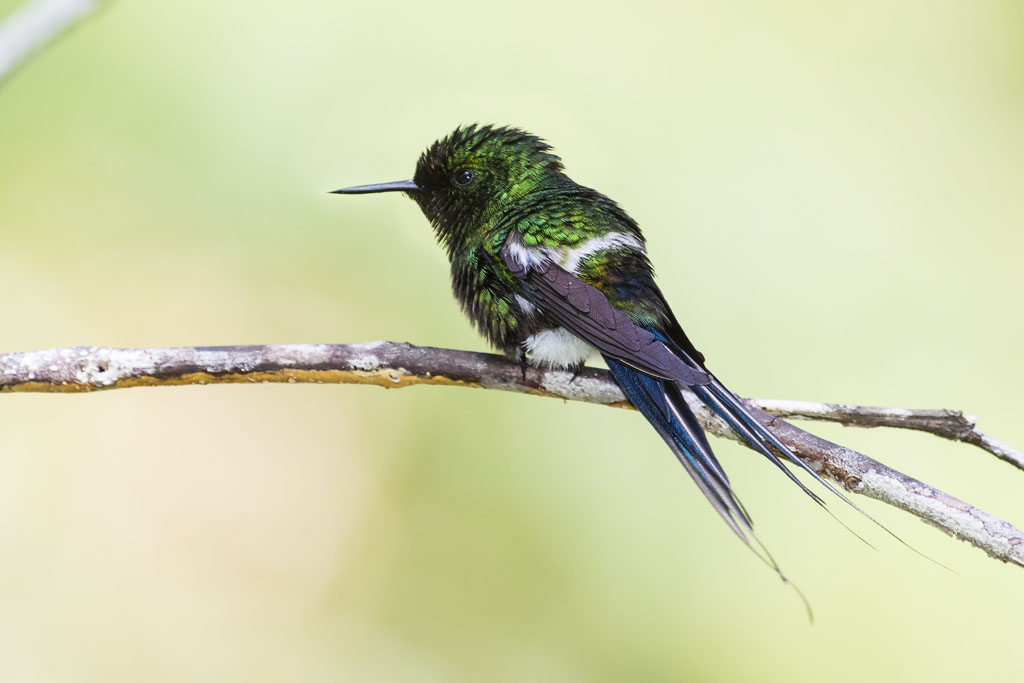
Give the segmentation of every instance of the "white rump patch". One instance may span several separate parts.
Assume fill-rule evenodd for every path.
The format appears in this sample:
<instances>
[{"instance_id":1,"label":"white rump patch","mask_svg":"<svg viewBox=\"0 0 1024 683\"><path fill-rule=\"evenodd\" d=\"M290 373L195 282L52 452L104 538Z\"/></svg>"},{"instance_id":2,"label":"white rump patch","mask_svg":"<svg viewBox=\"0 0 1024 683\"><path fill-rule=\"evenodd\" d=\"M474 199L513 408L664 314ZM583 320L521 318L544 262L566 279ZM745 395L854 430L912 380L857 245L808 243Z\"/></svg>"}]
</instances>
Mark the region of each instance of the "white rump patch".
<instances>
[{"instance_id":1,"label":"white rump patch","mask_svg":"<svg viewBox=\"0 0 1024 683\"><path fill-rule=\"evenodd\" d=\"M597 252L629 248L641 253L645 252L644 245L638 237L630 233L614 232L599 237L591 238L578 247L568 249L550 250L551 258L568 271L576 275L583 259Z\"/></svg>"},{"instance_id":2,"label":"white rump patch","mask_svg":"<svg viewBox=\"0 0 1024 683\"><path fill-rule=\"evenodd\" d=\"M641 239L634 234L621 232L613 232L602 236L591 238L575 248L557 247L525 247L514 235L507 243L506 247L511 258L522 267L530 269L549 260L576 275L583 259L598 252L628 248L645 254L645 249Z\"/></svg>"},{"instance_id":3,"label":"white rump patch","mask_svg":"<svg viewBox=\"0 0 1024 683\"><path fill-rule=\"evenodd\" d=\"M524 344L534 364L552 368L563 369L575 366L585 361L597 352L591 345L580 339L564 328L559 327L540 332L527 338Z\"/></svg>"}]
</instances>

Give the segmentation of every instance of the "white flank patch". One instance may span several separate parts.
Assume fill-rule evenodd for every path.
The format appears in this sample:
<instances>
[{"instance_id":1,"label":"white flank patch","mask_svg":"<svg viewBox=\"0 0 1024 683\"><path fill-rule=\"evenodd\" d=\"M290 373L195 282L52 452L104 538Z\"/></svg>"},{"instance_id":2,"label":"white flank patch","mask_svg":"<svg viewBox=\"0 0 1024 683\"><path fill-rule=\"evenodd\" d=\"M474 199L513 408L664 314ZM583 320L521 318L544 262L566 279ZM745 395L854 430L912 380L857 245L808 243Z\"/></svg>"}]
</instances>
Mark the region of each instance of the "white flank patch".
<instances>
[{"instance_id":1,"label":"white flank patch","mask_svg":"<svg viewBox=\"0 0 1024 683\"><path fill-rule=\"evenodd\" d=\"M521 244L517 239L513 238L507 241L506 247L510 256L514 260L521 266L527 268L531 268L544 262L549 258L543 250L537 249L530 249Z\"/></svg>"},{"instance_id":2,"label":"white flank patch","mask_svg":"<svg viewBox=\"0 0 1024 683\"><path fill-rule=\"evenodd\" d=\"M536 308L533 304L523 297L517 294L515 296L515 300L518 305L523 312L528 315L532 315L536 312Z\"/></svg>"},{"instance_id":3,"label":"white flank patch","mask_svg":"<svg viewBox=\"0 0 1024 683\"><path fill-rule=\"evenodd\" d=\"M531 360L536 364L552 368L565 369L582 363L596 353L596 349L564 328L559 327L540 332L527 338L524 344L530 355Z\"/></svg>"},{"instance_id":4,"label":"white flank patch","mask_svg":"<svg viewBox=\"0 0 1024 683\"><path fill-rule=\"evenodd\" d=\"M642 243L635 235L628 233L614 232L603 236L591 238L578 247L570 249L549 249L549 253L552 259L559 263L564 269L576 275L583 259L598 252L623 248L630 248L642 253L646 252Z\"/></svg>"}]
</instances>

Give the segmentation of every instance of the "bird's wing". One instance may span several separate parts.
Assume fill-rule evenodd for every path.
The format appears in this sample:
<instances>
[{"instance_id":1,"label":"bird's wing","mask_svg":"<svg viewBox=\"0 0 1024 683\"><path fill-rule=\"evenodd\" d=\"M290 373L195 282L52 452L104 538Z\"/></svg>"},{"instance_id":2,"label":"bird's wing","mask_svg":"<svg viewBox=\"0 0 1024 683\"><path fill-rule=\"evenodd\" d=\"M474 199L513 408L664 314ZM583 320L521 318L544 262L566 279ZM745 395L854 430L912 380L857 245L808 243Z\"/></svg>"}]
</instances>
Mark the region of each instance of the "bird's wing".
<instances>
[{"instance_id":1,"label":"bird's wing","mask_svg":"<svg viewBox=\"0 0 1024 683\"><path fill-rule=\"evenodd\" d=\"M710 384L711 379L709 374L686 362L649 331L633 323L626 314L613 306L601 291L545 258L526 265L518 259L514 249L507 245L501 252L503 261L515 277L520 280L526 293L558 324L595 347L602 353L649 376L678 382L689 386Z\"/></svg>"},{"instance_id":2,"label":"bird's wing","mask_svg":"<svg viewBox=\"0 0 1024 683\"><path fill-rule=\"evenodd\" d=\"M604 356L613 375L625 394L664 439L710 503L737 536L781 575L779 568L754 535L750 518L733 492L727 476L715 456L695 416L685 402L679 386L687 385L696 391L710 387L715 380L670 339L636 324L622 311L614 307L603 293L547 258L525 252L512 241L501 252L502 260L522 285L524 294L558 324L597 348Z\"/></svg>"},{"instance_id":3,"label":"bird's wing","mask_svg":"<svg viewBox=\"0 0 1024 683\"><path fill-rule=\"evenodd\" d=\"M623 312L612 305L604 294L547 258L527 252L517 243L509 240L500 252L504 263L523 286L525 294L556 322L612 359L652 378L666 380L670 384L661 384L654 401L662 414L671 419L673 411L685 414L689 412L680 394L669 396L671 382L689 386L703 403L755 449L781 470L817 503L824 505L824 501L794 476L772 449L776 449L788 460L870 519L875 520L839 492L796 455L750 413L743 402L702 366L679 343L655 330L638 326ZM705 441L689 445L713 469L725 476Z\"/></svg>"},{"instance_id":4,"label":"bird's wing","mask_svg":"<svg viewBox=\"0 0 1024 683\"><path fill-rule=\"evenodd\" d=\"M673 317L670 322L679 332L668 335L654 328L636 325L624 312L613 306L603 292L578 278L544 255L526 249L511 237L501 249L501 257L511 273L522 285L524 294L550 318L603 353L620 387L669 444L710 502L738 536L750 545L747 534L753 536L749 517L733 494L728 480L678 387L687 385L710 411L724 420L734 432L776 466L814 501L825 508L824 500L805 485L783 463L784 459L810 475L813 479L905 545L903 540L850 500L801 459L750 412L741 400L703 367L703 356L693 348ZM778 571L778 567L765 550L763 558Z\"/></svg>"}]
</instances>

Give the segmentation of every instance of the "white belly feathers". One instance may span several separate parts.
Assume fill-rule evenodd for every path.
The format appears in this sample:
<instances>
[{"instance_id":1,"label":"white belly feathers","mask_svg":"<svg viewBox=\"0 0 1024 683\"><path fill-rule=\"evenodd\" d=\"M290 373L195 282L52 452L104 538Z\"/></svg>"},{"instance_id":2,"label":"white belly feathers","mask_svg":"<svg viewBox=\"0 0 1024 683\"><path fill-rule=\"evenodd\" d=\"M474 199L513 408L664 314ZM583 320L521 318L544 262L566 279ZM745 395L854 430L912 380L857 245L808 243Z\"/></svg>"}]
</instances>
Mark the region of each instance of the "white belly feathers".
<instances>
[{"instance_id":1,"label":"white belly feathers","mask_svg":"<svg viewBox=\"0 0 1024 683\"><path fill-rule=\"evenodd\" d=\"M542 331L527 338L524 343L526 349L535 365L551 368L563 369L579 365L597 353L596 349L564 328L559 327Z\"/></svg>"}]
</instances>

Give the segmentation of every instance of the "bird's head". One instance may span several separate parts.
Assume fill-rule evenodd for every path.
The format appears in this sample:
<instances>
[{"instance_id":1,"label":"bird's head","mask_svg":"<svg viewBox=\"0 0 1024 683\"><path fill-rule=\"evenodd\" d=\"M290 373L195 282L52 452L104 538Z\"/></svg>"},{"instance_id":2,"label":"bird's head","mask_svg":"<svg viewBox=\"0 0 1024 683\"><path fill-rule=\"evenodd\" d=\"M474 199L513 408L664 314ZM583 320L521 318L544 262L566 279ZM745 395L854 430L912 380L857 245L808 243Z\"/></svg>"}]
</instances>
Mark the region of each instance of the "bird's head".
<instances>
[{"instance_id":1,"label":"bird's head","mask_svg":"<svg viewBox=\"0 0 1024 683\"><path fill-rule=\"evenodd\" d=\"M487 227L493 218L511 206L515 201L539 188L570 182L562 173L561 161L543 140L520 129L504 127L474 125L458 128L449 135L428 147L420 157L412 180L344 188L334 192L344 194L396 191L404 192L416 201L445 245L449 246Z\"/></svg>"}]
</instances>

